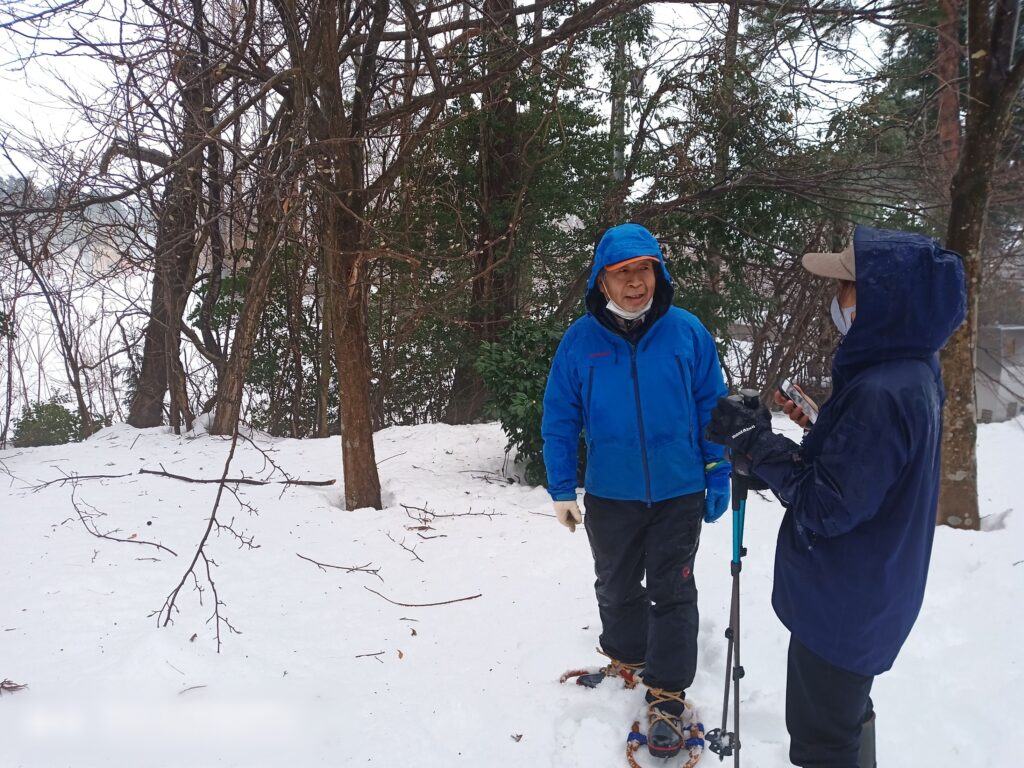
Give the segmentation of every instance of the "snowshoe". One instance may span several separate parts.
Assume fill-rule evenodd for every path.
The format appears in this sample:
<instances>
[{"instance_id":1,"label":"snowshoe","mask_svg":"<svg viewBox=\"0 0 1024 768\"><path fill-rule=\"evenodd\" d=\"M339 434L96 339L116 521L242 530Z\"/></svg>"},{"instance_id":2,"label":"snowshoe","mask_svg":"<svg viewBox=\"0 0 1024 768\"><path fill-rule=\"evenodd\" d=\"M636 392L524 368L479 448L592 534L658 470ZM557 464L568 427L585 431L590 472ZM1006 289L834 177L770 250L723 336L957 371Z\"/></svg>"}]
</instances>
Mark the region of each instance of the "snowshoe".
<instances>
[{"instance_id":1,"label":"snowshoe","mask_svg":"<svg viewBox=\"0 0 1024 768\"><path fill-rule=\"evenodd\" d=\"M575 677L577 684L593 689L607 678L612 677L622 678L624 687L632 689L641 681L644 665L622 662L609 656L609 663L599 669L581 669L566 671L560 678L560 682L564 683ZM598 649L601 654L607 656L604 652Z\"/></svg>"},{"instance_id":2,"label":"snowshoe","mask_svg":"<svg viewBox=\"0 0 1024 768\"><path fill-rule=\"evenodd\" d=\"M687 706L684 692L667 691L657 688L650 688L646 696L648 707L647 715L648 719L647 744L649 753L655 757L665 759L676 756L680 751L689 737L688 724L694 719L692 707Z\"/></svg>"},{"instance_id":3,"label":"snowshoe","mask_svg":"<svg viewBox=\"0 0 1024 768\"><path fill-rule=\"evenodd\" d=\"M701 759L705 747L704 726L697 718L697 712L692 703L684 699L682 695L674 694L669 701L663 692L655 689L655 693L647 697L648 703L640 714L641 720L645 716L652 720L652 710L656 710L647 735L640 732L640 721L634 721L626 742L626 761L629 768L643 768L637 761L635 753L646 744L648 752L656 757L665 768L694 768ZM649 737L655 740L653 749ZM674 755L680 759L673 760Z\"/></svg>"}]
</instances>

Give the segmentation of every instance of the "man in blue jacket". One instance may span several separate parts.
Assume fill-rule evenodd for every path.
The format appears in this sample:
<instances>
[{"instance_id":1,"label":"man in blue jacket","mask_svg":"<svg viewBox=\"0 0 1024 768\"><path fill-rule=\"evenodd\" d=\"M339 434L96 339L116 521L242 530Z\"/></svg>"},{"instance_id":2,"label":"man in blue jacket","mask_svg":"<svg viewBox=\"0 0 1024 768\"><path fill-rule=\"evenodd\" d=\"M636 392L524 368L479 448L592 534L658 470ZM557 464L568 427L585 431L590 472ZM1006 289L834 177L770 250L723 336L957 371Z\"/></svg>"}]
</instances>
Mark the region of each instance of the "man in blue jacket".
<instances>
[{"instance_id":1,"label":"man in blue jacket","mask_svg":"<svg viewBox=\"0 0 1024 768\"><path fill-rule=\"evenodd\" d=\"M729 505L729 470L722 448L702 438L712 407L726 390L714 340L693 314L672 305L673 289L658 242L644 226L625 224L608 229L597 246L586 298L587 313L567 329L554 358L545 393L542 429L548 486L558 520L572 531L583 520L576 499L578 448L581 429L587 445L585 524L595 562L597 598L602 625L599 649L612 660L600 673L579 678L578 683L594 686L607 676L621 676L631 685L641 670L649 704L648 749L654 756L669 757L678 753L684 741L685 688L692 683L696 670L698 615L693 569L703 519L713 523Z\"/></svg>"},{"instance_id":2,"label":"man in blue jacket","mask_svg":"<svg viewBox=\"0 0 1024 768\"><path fill-rule=\"evenodd\" d=\"M791 632L787 675L786 720L791 739L790 758L794 765L818 768L861 768L875 765L873 704L869 694L875 676L891 668L916 619L922 603L936 520L944 393L937 353L964 319L966 303L964 269L960 256L919 235L857 227L850 247L840 254L806 254L803 263L810 272L839 281L830 313L843 338L833 360L832 393L801 445L772 432L768 410L754 410L724 398L714 411L707 436L749 461L752 476L763 481L786 507L777 542L773 603L776 613Z\"/></svg>"}]
</instances>

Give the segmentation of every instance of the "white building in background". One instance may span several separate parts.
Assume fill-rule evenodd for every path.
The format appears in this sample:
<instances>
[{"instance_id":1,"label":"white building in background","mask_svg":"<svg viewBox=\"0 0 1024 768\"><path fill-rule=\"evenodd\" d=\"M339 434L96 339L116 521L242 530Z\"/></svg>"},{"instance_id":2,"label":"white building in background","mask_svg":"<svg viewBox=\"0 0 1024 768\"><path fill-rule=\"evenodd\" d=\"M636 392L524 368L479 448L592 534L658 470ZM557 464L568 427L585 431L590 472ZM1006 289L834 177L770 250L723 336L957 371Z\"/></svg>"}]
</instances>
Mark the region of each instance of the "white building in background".
<instances>
[{"instance_id":1,"label":"white building in background","mask_svg":"<svg viewBox=\"0 0 1024 768\"><path fill-rule=\"evenodd\" d=\"M997 422L1011 419L1024 412L1024 325L997 325L979 327L978 334L976 360L976 400L978 422Z\"/></svg>"}]
</instances>

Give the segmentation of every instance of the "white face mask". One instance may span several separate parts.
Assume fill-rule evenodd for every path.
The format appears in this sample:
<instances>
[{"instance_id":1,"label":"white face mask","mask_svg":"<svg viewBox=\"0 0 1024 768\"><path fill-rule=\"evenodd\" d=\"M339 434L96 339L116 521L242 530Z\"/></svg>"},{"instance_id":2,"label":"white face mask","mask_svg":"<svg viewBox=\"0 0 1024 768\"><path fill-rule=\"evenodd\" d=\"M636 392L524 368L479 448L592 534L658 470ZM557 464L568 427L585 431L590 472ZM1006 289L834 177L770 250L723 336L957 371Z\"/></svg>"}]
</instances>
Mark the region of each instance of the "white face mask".
<instances>
[{"instance_id":1,"label":"white face mask","mask_svg":"<svg viewBox=\"0 0 1024 768\"><path fill-rule=\"evenodd\" d=\"M853 316L856 312L856 305L845 308L840 307L838 301L838 297L833 297L830 310L833 322L838 330L844 337L848 334L854 320Z\"/></svg>"},{"instance_id":2,"label":"white face mask","mask_svg":"<svg viewBox=\"0 0 1024 768\"><path fill-rule=\"evenodd\" d=\"M625 310L610 299L607 300L607 309L617 316L629 321L637 319L648 311L653 306L653 296L641 309L634 311Z\"/></svg>"}]
</instances>

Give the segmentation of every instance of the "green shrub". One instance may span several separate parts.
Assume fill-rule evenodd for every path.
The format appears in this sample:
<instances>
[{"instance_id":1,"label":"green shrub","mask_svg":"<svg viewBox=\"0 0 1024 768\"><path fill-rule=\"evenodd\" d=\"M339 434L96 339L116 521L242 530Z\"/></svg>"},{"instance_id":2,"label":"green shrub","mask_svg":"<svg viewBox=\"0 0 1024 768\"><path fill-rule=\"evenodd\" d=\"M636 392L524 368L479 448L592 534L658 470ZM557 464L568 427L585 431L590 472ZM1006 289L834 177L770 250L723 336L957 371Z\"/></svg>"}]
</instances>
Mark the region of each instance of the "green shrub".
<instances>
[{"instance_id":1,"label":"green shrub","mask_svg":"<svg viewBox=\"0 0 1024 768\"><path fill-rule=\"evenodd\" d=\"M26 407L20 419L16 422L13 437L13 446L18 447L32 447L64 444L81 441L81 420L78 414L69 410L63 405L70 401L66 395L53 395L48 402L33 402Z\"/></svg>"},{"instance_id":2,"label":"green shrub","mask_svg":"<svg viewBox=\"0 0 1024 768\"><path fill-rule=\"evenodd\" d=\"M499 342L482 344L476 365L490 393L488 414L498 418L507 437L506 454L516 449L517 459L524 467L524 481L531 485L547 485L542 451L541 422L545 386L552 359L564 330L553 321L517 320L507 328ZM585 464L585 442L580 439L580 477Z\"/></svg>"}]
</instances>

